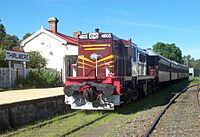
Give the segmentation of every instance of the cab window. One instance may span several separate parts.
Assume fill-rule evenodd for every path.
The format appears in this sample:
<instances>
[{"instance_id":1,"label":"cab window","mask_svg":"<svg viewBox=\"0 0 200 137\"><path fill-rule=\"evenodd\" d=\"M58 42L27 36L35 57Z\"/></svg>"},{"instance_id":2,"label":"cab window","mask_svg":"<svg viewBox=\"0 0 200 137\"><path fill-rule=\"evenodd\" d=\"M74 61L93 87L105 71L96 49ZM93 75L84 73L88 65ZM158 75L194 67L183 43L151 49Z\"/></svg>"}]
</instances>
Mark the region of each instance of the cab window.
<instances>
[{"instance_id":1,"label":"cab window","mask_svg":"<svg viewBox=\"0 0 200 137\"><path fill-rule=\"evenodd\" d=\"M136 47L132 47L132 57L134 62L136 62Z\"/></svg>"},{"instance_id":2,"label":"cab window","mask_svg":"<svg viewBox=\"0 0 200 137\"><path fill-rule=\"evenodd\" d=\"M146 62L146 59L144 54L140 53L139 54L139 62L144 63Z\"/></svg>"}]
</instances>

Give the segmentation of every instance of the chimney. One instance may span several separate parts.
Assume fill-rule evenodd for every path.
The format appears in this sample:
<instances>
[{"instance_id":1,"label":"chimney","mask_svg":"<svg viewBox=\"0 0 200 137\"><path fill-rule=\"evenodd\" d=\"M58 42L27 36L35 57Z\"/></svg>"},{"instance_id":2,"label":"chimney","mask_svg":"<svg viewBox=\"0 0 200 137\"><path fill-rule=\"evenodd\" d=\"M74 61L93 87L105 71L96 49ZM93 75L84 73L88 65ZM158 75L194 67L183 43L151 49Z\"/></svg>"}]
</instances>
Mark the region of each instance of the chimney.
<instances>
[{"instance_id":1,"label":"chimney","mask_svg":"<svg viewBox=\"0 0 200 137\"><path fill-rule=\"evenodd\" d=\"M50 29L53 33L57 33L57 23L60 21L55 17L51 17L48 19L49 25L49 31Z\"/></svg>"},{"instance_id":2,"label":"chimney","mask_svg":"<svg viewBox=\"0 0 200 137\"><path fill-rule=\"evenodd\" d=\"M79 38L77 37L83 33L81 31L77 31L73 33L73 35L75 38Z\"/></svg>"}]
</instances>

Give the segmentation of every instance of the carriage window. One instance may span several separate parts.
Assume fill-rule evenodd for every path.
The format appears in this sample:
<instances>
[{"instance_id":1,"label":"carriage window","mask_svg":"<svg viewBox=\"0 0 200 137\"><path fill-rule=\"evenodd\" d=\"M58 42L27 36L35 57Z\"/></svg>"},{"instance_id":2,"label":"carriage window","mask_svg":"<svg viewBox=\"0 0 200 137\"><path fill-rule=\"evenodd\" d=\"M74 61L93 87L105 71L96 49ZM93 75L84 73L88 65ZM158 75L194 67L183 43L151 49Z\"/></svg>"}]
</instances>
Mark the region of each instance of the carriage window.
<instances>
[{"instance_id":1,"label":"carriage window","mask_svg":"<svg viewBox=\"0 0 200 137\"><path fill-rule=\"evenodd\" d=\"M145 63L145 59L146 61L145 56L146 55L144 55L140 53L139 56L139 61L143 63Z\"/></svg>"}]
</instances>

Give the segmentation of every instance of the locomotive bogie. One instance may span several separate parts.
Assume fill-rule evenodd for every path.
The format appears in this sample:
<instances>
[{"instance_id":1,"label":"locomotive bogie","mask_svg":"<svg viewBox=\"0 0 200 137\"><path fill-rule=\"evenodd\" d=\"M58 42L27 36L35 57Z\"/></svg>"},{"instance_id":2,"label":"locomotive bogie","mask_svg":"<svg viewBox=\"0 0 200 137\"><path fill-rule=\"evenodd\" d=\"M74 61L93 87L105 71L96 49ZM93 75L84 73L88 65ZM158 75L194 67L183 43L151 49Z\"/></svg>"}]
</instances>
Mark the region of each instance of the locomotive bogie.
<instances>
[{"instance_id":1,"label":"locomotive bogie","mask_svg":"<svg viewBox=\"0 0 200 137\"><path fill-rule=\"evenodd\" d=\"M114 110L115 105L116 106L119 106L120 104L120 96L118 95L112 95L107 98L101 98L103 99L98 101L100 102L89 102L85 100L78 100L81 102L76 101L77 98L76 98L72 96L68 97L70 96L65 95L65 103L71 105L71 109L78 109L95 110Z\"/></svg>"}]
</instances>

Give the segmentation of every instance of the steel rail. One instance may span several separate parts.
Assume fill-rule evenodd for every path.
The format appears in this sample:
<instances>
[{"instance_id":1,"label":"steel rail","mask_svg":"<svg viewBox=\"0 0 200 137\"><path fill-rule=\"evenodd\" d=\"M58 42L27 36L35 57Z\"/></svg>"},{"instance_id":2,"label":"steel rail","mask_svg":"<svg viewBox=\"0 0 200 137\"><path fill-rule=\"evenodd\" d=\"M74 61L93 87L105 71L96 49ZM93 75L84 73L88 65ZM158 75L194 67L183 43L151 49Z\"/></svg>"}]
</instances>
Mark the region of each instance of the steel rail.
<instances>
[{"instance_id":1,"label":"steel rail","mask_svg":"<svg viewBox=\"0 0 200 137\"><path fill-rule=\"evenodd\" d=\"M199 114L199 118L200 116L200 107L199 98L200 100L199 96L200 90L200 86L199 88L196 95L196 100Z\"/></svg>"},{"instance_id":2,"label":"steel rail","mask_svg":"<svg viewBox=\"0 0 200 137\"><path fill-rule=\"evenodd\" d=\"M76 128L69 131L68 132L61 135L58 137L64 137L73 133L74 133L79 130L94 123L100 120L109 115L111 114L106 114L104 115L99 117L91 121Z\"/></svg>"},{"instance_id":3,"label":"steel rail","mask_svg":"<svg viewBox=\"0 0 200 137\"><path fill-rule=\"evenodd\" d=\"M152 123L146 132L144 136L145 137L149 137L149 136L154 129L157 124L162 116L166 111L174 102L179 96L190 88L197 86L199 86L200 84L196 84L186 87L183 89L178 93L171 99L170 100L166 107L161 111L155 119L153 123ZM198 107L200 113L199 101L198 102ZM198 93L200 89L198 87Z\"/></svg>"}]
</instances>

